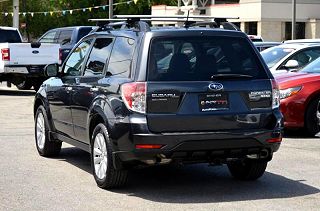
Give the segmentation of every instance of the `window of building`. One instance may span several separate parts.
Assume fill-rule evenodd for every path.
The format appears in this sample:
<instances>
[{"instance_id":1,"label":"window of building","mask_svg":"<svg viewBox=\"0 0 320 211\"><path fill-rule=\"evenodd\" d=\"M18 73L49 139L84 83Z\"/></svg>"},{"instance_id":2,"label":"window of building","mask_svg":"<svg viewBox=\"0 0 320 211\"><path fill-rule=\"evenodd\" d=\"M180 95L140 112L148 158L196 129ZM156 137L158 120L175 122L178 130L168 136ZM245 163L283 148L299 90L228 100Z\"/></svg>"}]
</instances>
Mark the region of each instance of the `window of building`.
<instances>
[{"instance_id":1,"label":"window of building","mask_svg":"<svg viewBox=\"0 0 320 211\"><path fill-rule=\"evenodd\" d=\"M258 32L257 27L257 22L246 22L245 25L245 32L250 35L257 35L257 30Z\"/></svg>"},{"instance_id":2,"label":"window of building","mask_svg":"<svg viewBox=\"0 0 320 211\"><path fill-rule=\"evenodd\" d=\"M296 39L305 39L305 23L303 22L297 22L296 25ZM292 38L292 23L290 22L286 22L285 25L285 40L291 40Z\"/></svg>"}]
</instances>

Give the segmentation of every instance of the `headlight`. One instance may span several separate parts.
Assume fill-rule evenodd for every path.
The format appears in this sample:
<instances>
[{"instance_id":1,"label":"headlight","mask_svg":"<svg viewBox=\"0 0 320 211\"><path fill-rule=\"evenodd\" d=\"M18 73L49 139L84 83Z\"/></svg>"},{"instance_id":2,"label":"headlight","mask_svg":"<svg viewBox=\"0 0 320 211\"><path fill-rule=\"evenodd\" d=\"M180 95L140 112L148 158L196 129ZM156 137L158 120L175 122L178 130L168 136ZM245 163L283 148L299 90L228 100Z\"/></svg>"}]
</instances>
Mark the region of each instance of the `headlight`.
<instances>
[{"instance_id":1,"label":"headlight","mask_svg":"<svg viewBox=\"0 0 320 211\"><path fill-rule=\"evenodd\" d=\"M294 87L282 90L280 90L280 99L284 99L294 95L298 93L302 88L301 86L297 87Z\"/></svg>"}]
</instances>

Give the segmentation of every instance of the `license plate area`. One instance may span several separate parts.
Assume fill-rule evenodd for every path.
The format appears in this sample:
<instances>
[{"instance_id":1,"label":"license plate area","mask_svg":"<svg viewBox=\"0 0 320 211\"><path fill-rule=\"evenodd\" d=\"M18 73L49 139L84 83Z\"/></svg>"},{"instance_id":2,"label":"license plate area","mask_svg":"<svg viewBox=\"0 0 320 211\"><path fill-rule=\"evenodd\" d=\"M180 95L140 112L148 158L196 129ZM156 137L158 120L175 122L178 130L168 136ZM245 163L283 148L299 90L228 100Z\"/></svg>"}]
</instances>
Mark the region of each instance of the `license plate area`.
<instances>
[{"instance_id":1,"label":"license plate area","mask_svg":"<svg viewBox=\"0 0 320 211\"><path fill-rule=\"evenodd\" d=\"M219 93L200 94L199 97L199 104L200 112L206 112L224 110L228 110L229 108L229 103L228 94L223 92L219 92Z\"/></svg>"}]
</instances>

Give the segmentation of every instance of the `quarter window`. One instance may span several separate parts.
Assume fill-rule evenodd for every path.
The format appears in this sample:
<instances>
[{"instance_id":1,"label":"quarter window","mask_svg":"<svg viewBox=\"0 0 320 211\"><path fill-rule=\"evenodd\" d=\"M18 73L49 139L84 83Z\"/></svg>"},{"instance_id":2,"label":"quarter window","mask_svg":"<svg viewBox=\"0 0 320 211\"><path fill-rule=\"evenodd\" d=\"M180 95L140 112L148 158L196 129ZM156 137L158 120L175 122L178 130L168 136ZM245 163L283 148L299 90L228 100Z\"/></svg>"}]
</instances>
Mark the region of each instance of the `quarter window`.
<instances>
[{"instance_id":1,"label":"quarter window","mask_svg":"<svg viewBox=\"0 0 320 211\"><path fill-rule=\"evenodd\" d=\"M67 61L66 61L64 69L64 74L68 76L79 76L87 53L90 48L91 40L88 40L84 41L80 44L77 47L71 54Z\"/></svg>"},{"instance_id":2,"label":"quarter window","mask_svg":"<svg viewBox=\"0 0 320 211\"><path fill-rule=\"evenodd\" d=\"M58 43L62 44L60 45L65 45L70 43L71 42L71 38L72 36L73 30L62 30L60 33L58 40Z\"/></svg>"},{"instance_id":3,"label":"quarter window","mask_svg":"<svg viewBox=\"0 0 320 211\"><path fill-rule=\"evenodd\" d=\"M102 74L104 70L104 68L107 63L110 56L110 51L111 53L113 40L112 38L98 38L93 45L89 58L87 62L85 71L84 75L95 75Z\"/></svg>"},{"instance_id":4,"label":"quarter window","mask_svg":"<svg viewBox=\"0 0 320 211\"><path fill-rule=\"evenodd\" d=\"M111 55L108 68L108 72L112 74L113 75L121 75L125 77L129 77L131 66L133 54L134 52L135 42L133 39L122 37L117 37Z\"/></svg>"},{"instance_id":5,"label":"quarter window","mask_svg":"<svg viewBox=\"0 0 320 211\"><path fill-rule=\"evenodd\" d=\"M55 39L56 31L52 31L54 32L49 32L40 39L39 42L44 43L55 43Z\"/></svg>"}]
</instances>

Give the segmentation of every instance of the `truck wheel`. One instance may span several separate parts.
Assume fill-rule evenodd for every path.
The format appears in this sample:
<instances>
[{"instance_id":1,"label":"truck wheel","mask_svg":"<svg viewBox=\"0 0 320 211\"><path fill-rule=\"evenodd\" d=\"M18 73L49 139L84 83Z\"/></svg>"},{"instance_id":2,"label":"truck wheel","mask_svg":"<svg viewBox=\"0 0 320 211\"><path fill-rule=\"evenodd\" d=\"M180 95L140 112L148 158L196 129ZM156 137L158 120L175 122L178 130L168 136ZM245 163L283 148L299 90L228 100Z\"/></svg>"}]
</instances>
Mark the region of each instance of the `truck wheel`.
<instances>
[{"instance_id":1,"label":"truck wheel","mask_svg":"<svg viewBox=\"0 0 320 211\"><path fill-rule=\"evenodd\" d=\"M17 84L15 84L18 89L21 90L30 90L32 86L31 82L26 77L21 83Z\"/></svg>"},{"instance_id":2,"label":"truck wheel","mask_svg":"<svg viewBox=\"0 0 320 211\"><path fill-rule=\"evenodd\" d=\"M228 162L228 167L231 174L234 178L241 180L255 180L261 177L264 173L266 169L268 161L260 160L252 160L246 159L248 160L240 161L236 161L229 163Z\"/></svg>"},{"instance_id":3,"label":"truck wheel","mask_svg":"<svg viewBox=\"0 0 320 211\"><path fill-rule=\"evenodd\" d=\"M50 157L58 155L60 153L61 149L62 142L58 142L52 141L50 139L49 128L48 119L46 113L46 112L43 106L39 106L36 113L35 118L35 135L36 147L40 155L46 157Z\"/></svg>"},{"instance_id":4,"label":"truck wheel","mask_svg":"<svg viewBox=\"0 0 320 211\"><path fill-rule=\"evenodd\" d=\"M42 84L42 82L35 82L34 84L33 82L33 87L35 91L38 91L40 87Z\"/></svg>"},{"instance_id":5,"label":"truck wheel","mask_svg":"<svg viewBox=\"0 0 320 211\"><path fill-rule=\"evenodd\" d=\"M312 136L312 137L316 135L319 131L319 129L317 117L317 108L320 98L315 98L317 99L312 100L309 104L306 111L305 116L305 129L308 135Z\"/></svg>"},{"instance_id":6,"label":"truck wheel","mask_svg":"<svg viewBox=\"0 0 320 211\"><path fill-rule=\"evenodd\" d=\"M111 143L109 137L106 126L100 122L95 128L92 136L91 145L91 163L93 171L94 178L99 188L108 189L119 187L125 185L127 181L127 177L128 171L126 170L117 170L114 168Z\"/></svg>"}]
</instances>

